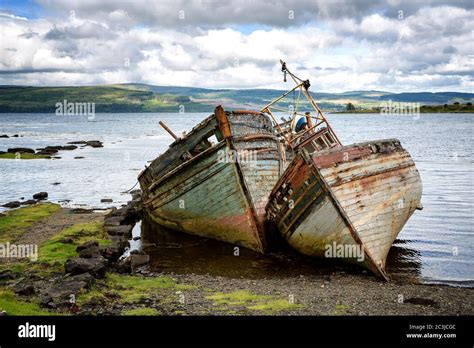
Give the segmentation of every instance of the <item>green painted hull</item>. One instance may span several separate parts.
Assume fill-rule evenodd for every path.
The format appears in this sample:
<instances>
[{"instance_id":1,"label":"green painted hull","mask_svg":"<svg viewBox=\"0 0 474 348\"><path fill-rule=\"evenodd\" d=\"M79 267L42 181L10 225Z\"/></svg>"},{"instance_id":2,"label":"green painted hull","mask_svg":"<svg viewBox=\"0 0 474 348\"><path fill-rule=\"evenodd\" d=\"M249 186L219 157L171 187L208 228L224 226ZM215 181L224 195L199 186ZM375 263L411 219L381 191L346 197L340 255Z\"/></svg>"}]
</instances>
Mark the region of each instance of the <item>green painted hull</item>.
<instances>
[{"instance_id":1,"label":"green painted hull","mask_svg":"<svg viewBox=\"0 0 474 348\"><path fill-rule=\"evenodd\" d=\"M219 131L219 126L212 115L190 133L187 138L190 145L181 147L181 152L190 151L195 144L200 142L192 139L205 137L214 132L218 142L189 159L179 163L179 157L174 159L169 156L175 152L166 153L153 162L138 178L145 196L144 205L146 211L155 222L168 228L230 243L264 253L266 245L265 240L265 208L268 197L282 170L278 142L274 136L270 121L261 113L227 113L228 120L232 134L232 139L225 139ZM166 162L171 163L161 171L156 170ZM236 151L240 154L237 158L230 155ZM181 144L177 142L174 146Z\"/></svg>"}]
</instances>

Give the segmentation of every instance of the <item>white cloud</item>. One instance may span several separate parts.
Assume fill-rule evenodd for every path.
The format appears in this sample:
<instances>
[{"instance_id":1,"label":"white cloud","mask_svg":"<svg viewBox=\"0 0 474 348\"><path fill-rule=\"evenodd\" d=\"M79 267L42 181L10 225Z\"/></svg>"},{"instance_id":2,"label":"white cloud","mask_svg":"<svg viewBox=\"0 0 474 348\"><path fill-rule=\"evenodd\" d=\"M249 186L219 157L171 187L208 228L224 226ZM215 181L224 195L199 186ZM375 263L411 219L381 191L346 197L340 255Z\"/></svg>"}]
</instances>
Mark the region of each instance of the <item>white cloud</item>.
<instances>
[{"instance_id":1,"label":"white cloud","mask_svg":"<svg viewBox=\"0 0 474 348\"><path fill-rule=\"evenodd\" d=\"M449 6L424 6L416 10L403 1L389 4L385 12L403 5L411 10L401 20L397 17L385 15L383 10L373 14L374 7L363 6L356 2L348 2L357 15L340 18L331 5L313 2L295 6L295 16L304 16L314 10L320 21L298 20L285 29L279 24L273 27L256 26L249 29L222 25L237 16L242 23L251 23L259 18L260 12L268 8L268 2L258 5L244 1L245 7L231 7L217 2L204 2L202 6L208 9L212 4L211 15L226 12L220 23L214 23L198 5L186 5L187 25L180 26L158 27L163 21L155 25L139 25L139 13L146 24L149 19L159 19L166 14L170 15L179 8L166 2L154 2L147 8L125 2L120 9L115 2L51 2L49 6L59 11L75 11L73 16L51 16L46 19L20 19L13 15L0 15L0 53L0 84L57 85L139 82L161 85L176 85L215 88L249 88L253 87L284 88L278 63L281 57L302 77L311 79L314 89L321 91L342 91L358 89L407 90L471 90L473 86L474 52L472 43L474 24L472 9ZM291 2L281 2L266 14L285 13ZM199 27L190 27L188 23L198 23Z\"/></svg>"}]
</instances>

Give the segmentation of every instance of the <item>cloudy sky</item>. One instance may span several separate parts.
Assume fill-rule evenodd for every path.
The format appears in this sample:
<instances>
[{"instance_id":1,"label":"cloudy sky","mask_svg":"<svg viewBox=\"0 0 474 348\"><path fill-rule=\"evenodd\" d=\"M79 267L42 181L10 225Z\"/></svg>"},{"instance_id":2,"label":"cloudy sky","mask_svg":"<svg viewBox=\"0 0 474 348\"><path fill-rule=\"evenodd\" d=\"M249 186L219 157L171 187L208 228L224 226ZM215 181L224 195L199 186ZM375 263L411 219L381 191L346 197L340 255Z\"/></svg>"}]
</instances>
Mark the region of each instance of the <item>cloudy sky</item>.
<instances>
[{"instance_id":1,"label":"cloudy sky","mask_svg":"<svg viewBox=\"0 0 474 348\"><path fill-rule=\"evenodd\" d=\"M474 1L412 0L361 1L279 0L266 1L246 0L190 0L129 1L87 0L1 0L0 5L0 84L31 85L83 85L136 82L160 85L191 86L213 88L284 88L278 60L283 59L302 77L311 79L313 90L339 92L351 90L422 91L474 91Z\"/></svg>"}]
</instances>

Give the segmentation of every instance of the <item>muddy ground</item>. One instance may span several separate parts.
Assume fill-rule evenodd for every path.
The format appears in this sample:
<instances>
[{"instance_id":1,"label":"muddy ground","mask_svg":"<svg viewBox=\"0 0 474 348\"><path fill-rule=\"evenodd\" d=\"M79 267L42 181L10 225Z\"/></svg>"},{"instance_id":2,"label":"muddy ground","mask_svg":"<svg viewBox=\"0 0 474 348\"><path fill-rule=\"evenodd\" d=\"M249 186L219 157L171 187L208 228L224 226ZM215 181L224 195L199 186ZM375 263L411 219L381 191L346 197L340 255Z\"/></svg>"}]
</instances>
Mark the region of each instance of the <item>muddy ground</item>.
<instances>
[{"instance_id":1,"label":"muddy ground","mask_svg":"<svg viewBox=\"0 0 474 348\"><path fill-rule=\"evenodd\" d=\"M252 277L228 277L220 275L174 272L144 265L136 268L132 274L122 273L112 265L108 265L105 275L92 277L88 274L72 276L65 273L64 264L66 258L76 256L75 245L94 238L103 240L103 230L91 228L103 223L104 213L76 211L59 207L38 217L28 225L18 224L10 242L39 244L40 256L38 261L10 259L0 259L0 310L5 315L35 314L39 315L62 314L89 315L288 315L474 315L474 289L436 285L419 284L414 280L409 280L385 282L367 273L354 274L338 267L332 273L321 275L274 276L256 279ZM50 246L62 234L76 243L68 255ZM5 217L0 217L0 240L5 241L13 230L9 224L16 223L12 217L6 222ZM66 291L56 296L62 289ZM85 226L78 229L74 226Z\"/></svg>"}]
</instances>

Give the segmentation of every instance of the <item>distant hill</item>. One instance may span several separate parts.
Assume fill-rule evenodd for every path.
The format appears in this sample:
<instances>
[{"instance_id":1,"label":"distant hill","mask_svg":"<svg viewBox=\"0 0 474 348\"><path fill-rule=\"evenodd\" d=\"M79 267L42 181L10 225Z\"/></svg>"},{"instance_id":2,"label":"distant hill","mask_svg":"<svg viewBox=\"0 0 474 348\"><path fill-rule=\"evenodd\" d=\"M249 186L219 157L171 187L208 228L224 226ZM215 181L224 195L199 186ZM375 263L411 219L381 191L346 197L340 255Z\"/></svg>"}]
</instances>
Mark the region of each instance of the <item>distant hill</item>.
<instances>
[{"instance_id":1,"label":"distant hill","mask_svg":"<svg viewBox=\"0 0 474 348\"><path fill-rule=\"evenodd\" d=\"M0 86L0 112L55 112L57 103L61 103L65 100L76 103L95 103L95 112L178 112L183 109L188 112L211 112L216 105L221 104L227 109L242 108L258 109L286 91L263 89L209 89L188 87L158 86L128 83L127 84L67 87ZM393 93L381 91L352 91L340 93L328 93L316 91L311 93L322 109L328 111L343 111L348 103L352 103L356 108L362 109L376 107L389 100L396 102L417 102L423 105L432 105L474 102L474 93L443 92L431 93L427 92L411 93ZM290 95L290 101L298 96Z\"/></svg>"}]
</instances>

